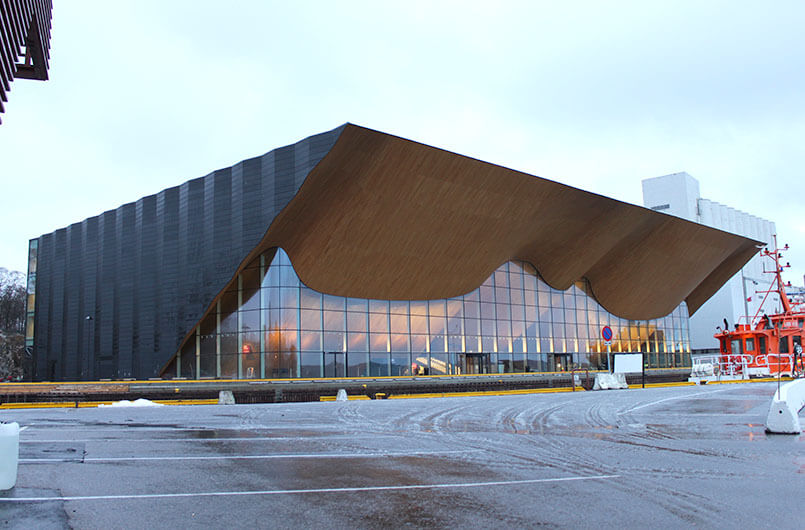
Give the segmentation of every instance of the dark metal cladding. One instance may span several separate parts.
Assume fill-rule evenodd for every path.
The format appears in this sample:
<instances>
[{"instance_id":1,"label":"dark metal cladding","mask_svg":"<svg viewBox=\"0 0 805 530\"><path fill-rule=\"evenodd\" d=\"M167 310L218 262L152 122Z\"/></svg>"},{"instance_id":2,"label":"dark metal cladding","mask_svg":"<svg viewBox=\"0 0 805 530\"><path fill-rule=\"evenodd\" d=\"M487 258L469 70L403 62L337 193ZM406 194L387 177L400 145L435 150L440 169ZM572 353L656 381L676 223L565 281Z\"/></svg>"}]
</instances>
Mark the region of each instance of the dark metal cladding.
<instances>
[{"instance_id":1,"label":"dark metal cladding","mask_svg":"<svg viewBox=\"0 0 805 530\"><path fill-rule=\"evenodd\" d=\"M48 67L52 10L52 0L0 0L0 114L4 111L3 103L7 101L7 92L11 90L11 82L16 78L48 80Z\"/></svg>"},{"instance_id":2,"label":"dark metal cladding","mask_svg":"<svg viewBox=\"0 0 805 530\"><path fill-rule=\"evenodd\" d=\"M215 296L227 285L243 259L260 241L277 214L290 202L311 170L329 152L343 130L343 126L168 189L38 238L33 356L27 378L56 381L154 377L176 351L182 339L194 327Z\"/></svg>"}]
</instances>

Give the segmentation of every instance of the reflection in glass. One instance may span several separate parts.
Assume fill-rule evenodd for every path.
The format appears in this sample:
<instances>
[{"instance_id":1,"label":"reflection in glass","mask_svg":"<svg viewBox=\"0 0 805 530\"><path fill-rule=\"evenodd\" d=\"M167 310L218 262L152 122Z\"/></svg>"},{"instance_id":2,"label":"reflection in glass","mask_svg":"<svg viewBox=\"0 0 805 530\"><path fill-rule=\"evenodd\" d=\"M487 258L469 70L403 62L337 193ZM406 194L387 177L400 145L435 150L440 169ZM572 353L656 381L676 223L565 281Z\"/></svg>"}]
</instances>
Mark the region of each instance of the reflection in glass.
<instances>
[{"instance_id":1,"label":"reflection in glass","mask_svg":"<svg viewBox=\"0 0 805 530\"><path fill-rule=\"evenodd\" d=\"M477 290L451 299L423 301L393 301L346 298L318 293L301 284L286 253L281 249L268 251L244 268L181 347L180 363L173 369L179 377L265 378L373 377L415 375L451 375L565 370L573 368L602 369L606 368L606 349L600 337L600 327L609 324L616 333L611 351L645 351L650 367L681 366L690 360L686 305L682 304L665 318L649 321L626 321L609 315L590 295L589 285L581 280L564 293L548 287L531 265L520 261L503 264Z\"/></svg>"}]
</instances>

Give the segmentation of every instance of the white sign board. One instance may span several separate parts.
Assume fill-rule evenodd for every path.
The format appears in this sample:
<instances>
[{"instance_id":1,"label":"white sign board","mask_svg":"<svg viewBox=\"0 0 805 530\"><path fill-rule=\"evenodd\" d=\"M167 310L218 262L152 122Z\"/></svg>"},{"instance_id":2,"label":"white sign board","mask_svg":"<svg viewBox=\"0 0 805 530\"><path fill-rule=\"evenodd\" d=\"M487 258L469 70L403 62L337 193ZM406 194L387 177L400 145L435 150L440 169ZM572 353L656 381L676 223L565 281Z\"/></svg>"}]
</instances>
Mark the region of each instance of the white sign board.
<instances>
[{"instance_id":1,"label":"white sign board","mask_svg":"<svg viewBox=\"0 0 805 530\"><path fill-rule=\"evenodd\" d=\"M614 355L614 373L641 373L643 370L643 353L618 353Z\"/></svg>"}]
</instances>

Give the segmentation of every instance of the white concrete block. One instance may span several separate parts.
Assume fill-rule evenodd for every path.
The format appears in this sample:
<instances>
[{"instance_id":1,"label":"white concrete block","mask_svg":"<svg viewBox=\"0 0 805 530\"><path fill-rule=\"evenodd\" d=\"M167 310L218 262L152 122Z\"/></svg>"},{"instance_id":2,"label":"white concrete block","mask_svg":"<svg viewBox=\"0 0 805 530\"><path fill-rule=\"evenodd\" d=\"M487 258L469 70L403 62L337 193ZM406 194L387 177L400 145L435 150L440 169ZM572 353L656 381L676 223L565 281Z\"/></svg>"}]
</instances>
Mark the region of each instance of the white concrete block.
<instances>
[{"instance_id":1,"label":"white concrete block","mask_svg":"<svg viewBox=\"0 0 805 530\"><path fill-rule=\"evenodd\" d=\"M797 434L801 433L801 427L799 419L799 412L805 405L805 380L797 380L782 385L779 391L775 393L771 401L766 423L766 431L772 433Z\"/></svg>"},{"instance_id":2,"label":"white concrete block","mask_svg":"<svg viewBox=\"0 0 805 530\"><path fill-rule=\"evenodd\" d=\"M17 422L11 423L0 423L0 490L7 490L12 488L16 485L19 455L19 426Z\"/></svg>"},{"instance_id":3,"label":"white concrete block","mask_svg":"<svg viewBox=\"0 0 805 530\"><path fill-rule=\"evenodd\" d=\"M232 391L223 390L219 392L218 405L235 405L235 399Z\"/></svg>"},{"instance_id":4,"label":"white concrete block","mask_svg":"<svg viewBox=\"0 0 805 530\"><path fill-rule=\"evenodd\" d=\"M628 387L625 374L621 373L612 374L608 373L596 373L593 390L625 389L629 388Z\"/></svg>"}]
</instances>

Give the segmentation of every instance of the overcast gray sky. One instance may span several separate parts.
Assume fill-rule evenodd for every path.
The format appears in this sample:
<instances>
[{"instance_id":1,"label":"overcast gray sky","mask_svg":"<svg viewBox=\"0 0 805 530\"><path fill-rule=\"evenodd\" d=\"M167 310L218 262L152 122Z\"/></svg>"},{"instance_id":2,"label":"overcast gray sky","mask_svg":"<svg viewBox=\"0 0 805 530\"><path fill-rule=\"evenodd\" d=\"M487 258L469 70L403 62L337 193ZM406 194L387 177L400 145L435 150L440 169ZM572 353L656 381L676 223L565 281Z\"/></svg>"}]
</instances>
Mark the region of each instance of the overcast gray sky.
<instances>
[{"instance_id":1,"label":"overcast gray sky","mask_svg":"<svg viewBox=\"0 0 805 530\"><path fill-rule=\"evenodd\" d=\"M55 0L49 82L14 81L0 129L0 266L25 271L27 240L348 121L641 205L641 179L685 170L700 181L702 196L776 222L781 242L794 245L788 279L801 285L805 262L802 171L805 166L805 38L805 3L800 0L632 2L566 1L494 2L170 1L140 0L126 2Z\"/></svg>"}]
</instances>

